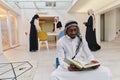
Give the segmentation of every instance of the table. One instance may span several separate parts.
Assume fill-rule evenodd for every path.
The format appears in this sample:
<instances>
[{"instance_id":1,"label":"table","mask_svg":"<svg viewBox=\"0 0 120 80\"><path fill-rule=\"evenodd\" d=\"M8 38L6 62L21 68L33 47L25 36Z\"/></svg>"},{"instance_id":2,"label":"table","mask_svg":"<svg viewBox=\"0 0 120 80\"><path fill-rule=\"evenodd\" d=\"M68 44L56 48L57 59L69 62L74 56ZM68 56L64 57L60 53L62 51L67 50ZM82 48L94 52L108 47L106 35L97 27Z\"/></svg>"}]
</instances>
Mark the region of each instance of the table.
<instances>
[{"instance_id":1,"label":"table","mask_svg":"<svg viewBox=\"0 0 120 80\"><path fill-rule=\"evenodd\" d=\"M55 42L57 42L59 33L55 32L47 32L48 36L55 36Z\"/></svg>"},{"instance_id":2,"label":"table","mask_svg":"<svg viewBox=\"0 0 120 80\"><path fill-rule=\"evenodd\" d=\"M55 32L47 32L48 36L58 36L59 33Z\"/></svg>"}]
</instances>

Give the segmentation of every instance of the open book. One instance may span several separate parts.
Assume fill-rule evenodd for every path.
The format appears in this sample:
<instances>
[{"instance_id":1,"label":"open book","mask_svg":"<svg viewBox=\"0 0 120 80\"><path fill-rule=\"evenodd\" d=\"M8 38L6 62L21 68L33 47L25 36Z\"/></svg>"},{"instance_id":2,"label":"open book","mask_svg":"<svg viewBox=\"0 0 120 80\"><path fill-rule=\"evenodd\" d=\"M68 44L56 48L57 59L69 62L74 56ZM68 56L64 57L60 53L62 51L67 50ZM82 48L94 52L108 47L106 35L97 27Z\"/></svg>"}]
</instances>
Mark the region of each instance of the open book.
<instances>
[{"instance_id":1,"label":"open book","mask_svg":"<svg viewBox=\"0 0 120 80\"><path fill-rule=\"evenodd\" d=\"M96 66L100 66L100 63L95 63L87 64L83 64L70 58L65 58L64 60L67 64L77 66L75 67L81 70L86 70L91 69Z\"/></svg>"}]
</instances>

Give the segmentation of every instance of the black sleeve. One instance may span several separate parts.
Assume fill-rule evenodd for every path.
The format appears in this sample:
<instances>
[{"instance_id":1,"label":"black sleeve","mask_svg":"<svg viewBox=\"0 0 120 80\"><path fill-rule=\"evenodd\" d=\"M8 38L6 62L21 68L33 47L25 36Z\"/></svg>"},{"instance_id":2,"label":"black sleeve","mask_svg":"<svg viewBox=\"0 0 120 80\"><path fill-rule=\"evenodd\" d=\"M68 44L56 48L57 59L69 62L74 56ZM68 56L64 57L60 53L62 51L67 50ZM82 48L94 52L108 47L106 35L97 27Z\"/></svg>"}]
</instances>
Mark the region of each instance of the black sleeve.
<instances>
[{"instance_id":1,"label":"black sleeve","mask_svg":"<svg viewBox=\"0 0 120 80\"><path fill-rule=\"evenodd\" d=\"M62 24L60 20L57 25L57 29L58 28L62 27Z\"/></svg>"},{"instance_id":2,"label":"black sleeve","mask_svg":"<svg viewBox=\"0 0 120 80\"><path fill-rule=\"evenodd\" d=\"M93 27L93 19L91 15L88 19L88 21L85 25L88 27Z\"/></svg>"}]
</instances>

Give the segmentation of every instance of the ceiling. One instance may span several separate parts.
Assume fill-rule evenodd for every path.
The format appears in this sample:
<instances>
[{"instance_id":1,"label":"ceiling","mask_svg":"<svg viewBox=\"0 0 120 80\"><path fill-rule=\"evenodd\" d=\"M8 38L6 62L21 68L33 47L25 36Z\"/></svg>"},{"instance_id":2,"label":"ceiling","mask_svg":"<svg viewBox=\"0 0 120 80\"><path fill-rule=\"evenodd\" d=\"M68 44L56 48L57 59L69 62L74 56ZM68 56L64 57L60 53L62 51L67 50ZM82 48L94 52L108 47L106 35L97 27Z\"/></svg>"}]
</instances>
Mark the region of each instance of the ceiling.
<instances>
[{"instance_id":1,"label":"ceiling","mask_svg":"<svg viewBox=\"0 0 120 80\"><path fill-rule=\"evenodd\" d=\"M110 4L111 4L116 1L120 1L118 0L3 0L6 2L12 6L13 6L13 8L17 6L18 8L23 9L38 9L36 10L45 9L51 9L49 8L53 9L51 8L64 9L70 9L67 11L72 12L78 12L82 13L80 12L85 12L89 9L93 9L95 11L99 10L104 7L109 5ZM1 11L1 8L0 11L0 12L5 12L3 10ZM73 4L74 3L76 4Z\"/></svg>"},{"instance_id":2,"label":"ceiling","mask_svg":"<svg viewBox=\"0 0 120 80\"><path fill-rule=\"evenodd\" d=\"M41 9L50 8L55 8L64 9L68 8L71 4L73 0L3 0L6 2L12 6L12 7L16 7L16 6L21 9L39 9L37 10Z\"/></svg>"},{"instance_id":3,"label":"ceiling","mask_svg":"<svg viewBox=\"0 0 120 80\"><path fill-rule=\"evenodd\" d=\"M110 4L111 4L116 1L119 1L117 0L77 0L76 4L72 6L69 10L69 12L85 12L89 9L92 9L96 11L104 7L109 5Z\"/></svg>"}]
</instances>

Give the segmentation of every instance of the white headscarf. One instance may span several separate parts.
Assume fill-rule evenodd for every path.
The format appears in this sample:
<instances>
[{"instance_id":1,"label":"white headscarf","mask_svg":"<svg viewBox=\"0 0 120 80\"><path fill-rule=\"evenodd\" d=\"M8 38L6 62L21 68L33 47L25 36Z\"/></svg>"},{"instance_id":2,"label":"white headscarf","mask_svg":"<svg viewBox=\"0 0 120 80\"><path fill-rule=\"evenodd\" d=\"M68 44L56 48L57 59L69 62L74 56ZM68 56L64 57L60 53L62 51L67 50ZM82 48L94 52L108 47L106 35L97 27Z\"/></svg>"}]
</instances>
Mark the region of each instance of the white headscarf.
<instances>
[{"instance_id":1,"label":"white headscarf","mask_svg":"<svg viewBox=\"0 0 120 80\"><path fill-rule=\"evenodd\" d=\"M70 20L72 21L68 21L65 25L65 27L64 32L66 36L67 32L67 29L71 27L72 26L76 26L78 31L77 34L77 36L81 36L79 26L78 28L78 23L76 21Z\"/></svg>"}]
</instances>

